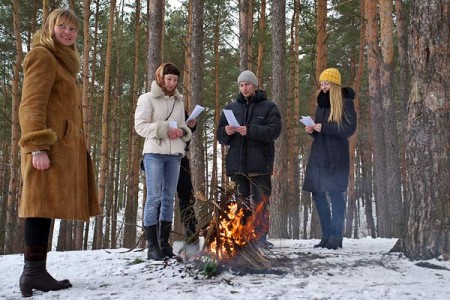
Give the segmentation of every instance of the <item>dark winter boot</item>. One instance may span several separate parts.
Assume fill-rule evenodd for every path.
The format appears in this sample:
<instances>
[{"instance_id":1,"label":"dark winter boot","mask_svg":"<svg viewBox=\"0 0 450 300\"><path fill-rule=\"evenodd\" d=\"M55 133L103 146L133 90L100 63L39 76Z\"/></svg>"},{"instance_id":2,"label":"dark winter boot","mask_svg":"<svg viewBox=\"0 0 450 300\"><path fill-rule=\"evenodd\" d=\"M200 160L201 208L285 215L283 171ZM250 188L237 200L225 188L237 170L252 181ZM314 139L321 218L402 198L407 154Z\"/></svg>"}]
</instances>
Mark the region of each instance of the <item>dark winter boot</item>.
<instances>
[{"instance_id":1,"label":"dark winter boot","mask_svg":"<svg viewBox=\"0 0 450 300\"><path fill-rule=\"evenodd\" d=\"M33 289L36 289L45 292L66 289L72 287L70 281L66 279L61 281L57 281L50 275L46 269L47 245L41 246L25 246L25 263L23 271L20 277L20 281L19 285L23 297L31 297L33 294Z\"/></svg>"},{"instance_id":2,"label":"dark winter boot","mask_svg":"<svg viewBox=\"0 0 450 300\"><path fill-rule=\"evenodd\" d=\"M160 242L161 248L163 255L171 258L171 257L175 256L173 252L173 249L169 242L169 240L172 228L172 222L162 221L160 223Z\"/></svg>"},{"instance_id":3,"label":"dark winter boot","mask_svg":"<svg viewBox=\"0 0 450 300\"><path fill-rule=\"evenodd\" d=\"M326 248L329 249L333 249L335 250L339 248L342 248L342 237L336 236L331 236L327 243L326 244Z\"/></svg>"},{"instance_id":4,"label":"dark winter boot","mask_svg":"<svg viewBox=\"0 0 450 300\"><path fill-rule=\"evenodd\" d=\"M159 246L158 241L158 236L157 225L154 225L150 226L144 226L148 247L147 257L150 261L150 259L157 260L163 260L164 256Z\"/></svg>"},{"instance_id":5,"label":"dark winter boot","mask_svg":"<svg viewBox=\"0 0 450 300\"><path fill-rule=\"evenodd\" d=\"M329 238L322 238L320 242L318 244L314 245L314 248L326 248L328 241Z\"/></svg>"}]
</instances>

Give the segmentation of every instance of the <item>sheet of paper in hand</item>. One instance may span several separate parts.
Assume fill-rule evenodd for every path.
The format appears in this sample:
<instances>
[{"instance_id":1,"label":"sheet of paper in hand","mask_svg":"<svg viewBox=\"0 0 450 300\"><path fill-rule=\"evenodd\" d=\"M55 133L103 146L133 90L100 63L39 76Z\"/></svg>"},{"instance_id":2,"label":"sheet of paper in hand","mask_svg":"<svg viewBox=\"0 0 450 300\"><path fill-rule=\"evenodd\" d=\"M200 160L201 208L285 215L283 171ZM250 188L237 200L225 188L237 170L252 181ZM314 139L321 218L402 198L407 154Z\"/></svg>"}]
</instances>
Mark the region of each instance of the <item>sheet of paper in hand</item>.
<instances>
[{"instance_id":1,"label":"sheet of paper in hand","mask_svg":"<svg viewBox=\"0 0 450 300\"><path fill-rule=\"evenodd\" d=\"M229 125L235 127L239 127L240 125L237 120L232 110L226 110L224 109L223 111L227 120Z\"/></svg>"},{"instance_id":2,"label":"sheet of paper in hand","mask_svg":"<svg viewBox=\"0 0 450 300\"><path fill-rule=\"evenodd\" d=\"M191 120L196 119L205 108L199 105L196 105L193 111L186 121L186 123L190 121Z\"/></svg>"},{"instance_id":3,"label":"sheet of paper in hand","mask_svg":"<svg viewBox=\"0 0 450 300\"><path fill-rule=\"evenodd\" d=\"M299 121L305 125L306 126L314 126L315 124L315 123L310 116L302 116L302 117Z\"/></svg>"}]
</instances>

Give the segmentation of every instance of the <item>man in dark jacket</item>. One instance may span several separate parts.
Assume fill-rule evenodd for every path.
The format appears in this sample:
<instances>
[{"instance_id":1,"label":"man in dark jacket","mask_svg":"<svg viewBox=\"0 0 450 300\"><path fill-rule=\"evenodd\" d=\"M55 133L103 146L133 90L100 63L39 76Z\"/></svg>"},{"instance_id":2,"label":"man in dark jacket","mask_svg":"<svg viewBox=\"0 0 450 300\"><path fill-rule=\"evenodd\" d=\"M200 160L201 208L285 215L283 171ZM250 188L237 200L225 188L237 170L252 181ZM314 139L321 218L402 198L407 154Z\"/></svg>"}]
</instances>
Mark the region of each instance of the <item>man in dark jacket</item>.
<instances>
[{"instance_id":1,"label":"man in dark jacket","mask_svg":"<svg viewBox=\"0 0 450 300\"><path fill-rule=\"evenodd\" d=\"M220 119L217 134L218 140L221 144L229 146L226 161L226 173L237 186L238 191L247 205L245 216L247 220L252 215L256 234L262 246L268 248L274 247L271 243L267 241L267 235L269 228L269 198L271 194L271 176L273 172L274 152L275 152L274 143L281 131L281 116L278 108L274 102L267 100L265 91L257 89L258 81L254 73L246 69L240 74L237 81L239 85L240 92L236 100L226 106L224 110L231 110L235 116L240 126L230 126L223 112Z\"/></svg>"}]
</instances>

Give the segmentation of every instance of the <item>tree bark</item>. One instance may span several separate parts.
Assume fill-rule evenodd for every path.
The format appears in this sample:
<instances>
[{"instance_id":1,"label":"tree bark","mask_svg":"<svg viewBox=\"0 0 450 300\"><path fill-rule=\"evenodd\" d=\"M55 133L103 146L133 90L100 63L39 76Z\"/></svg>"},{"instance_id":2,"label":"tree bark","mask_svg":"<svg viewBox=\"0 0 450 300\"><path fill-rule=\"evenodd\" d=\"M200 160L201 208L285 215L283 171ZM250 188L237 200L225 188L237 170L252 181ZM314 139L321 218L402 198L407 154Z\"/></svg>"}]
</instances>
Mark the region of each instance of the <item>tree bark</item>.
<instances>
[{"instance_id":1,"label":"tree bark","mask_svg":"<svg viewBox=\"0 0 450 300\"><path fill-rule=\"evenodd\" d=\"M393 25L393 0L379 0L380 5L381 43L382 62L381 67L381 91L383 114L384 138L386 166L386 177L384 177L386 184L387 206L385 206L387 215L387 219L383 220L379 224L379 234L383 237L400 237L406 224L403 221L402 217L401 176L399 160L399 151L396 110L394 103L393 83L394 43L393 34L394 30ZM375 121L379 122L380 118Z\"/></svg>"},{"instance_id":2,"label":"tree bark","mask_svg":"<svg viewBox=\"0 0 450 300\"><path fill-rule=\"evenodd\" d=\"M162 57L161 53L163 37L163 10L163 1L159 0L149 0L148 2L149 8L148 21L148 34L149 38L148 53L148 64L147 62L148 67L147 71L148 77L148 87L150 87L153 80L155 72L162 62Z\"/></svg>"},{"instance_id":3,"label":"tree bark","mask_svg":"<svg viewBox=\"0 0 450 300\"><path fill-rule=\"evenodd\" d=\"M401 243L406 257L414 259L429 259L438 257L444 253L448 253L450 248L450 133L447 126L450 122L450 109L448 95L450 88L449 78L450 74L450 5L449 1L429 0L412 0L411 27L409 43L410 63L412 74L412 86L408 106L408 116L406 140L407 184L407 196L410 206L406 236Z\"/></svg>"},{"instance_id":4,"label":"tree bark","mask_svg":"<svg viewBox=\"0 0 450 300\"><path fill-rule=\"evenodd\" d=\"M125 209L125 222L123 246L129 248L135 247L137 230L136 230L138 202L139 170L139 166L141 155L140 138L138 138L133 125L129 135L131 156L128 164L130 173L127 179L128 181L127 198ZM130 105L132 108L129 113L129 119L132 125L134 122L134 109L137 103L138 86L139 78L139 51L140 29L141 18L140 16L141 4L140 0L136 0L136 4L135 13L136 14L135 19L134 48L133 73L132 91L130 99Z\"/></svg>"},{"instance_id":5,"label":"tree bark","mask_svg":"<svg viewBox=\"0 0 450 300\"><path fill-rule=\"evenodd\" d=\"M356 147L358 136L358 131L357 129L350 139L349 147L350 155L350 161L349 184L347 196L347 209L345 227L345 237L351 237L352 233L352 228L354 228L354 237L357 238L358 226L356 226L357 218L356 220L357 208L356 203L358 199L355 184L355 170L356 160L355 162ZM359 112L359 97L365 59L364 58L366 23L362 21L360 29L358 60L358 66L355 79L354 80L354 88L356 95L354 100L355 110L357 114L358 122L357 120L358 125L360 121ZM365 0L360 0L360 14L361 20L365 20Z\"/></svg>"},{"instance_id":6,"label":"tree bark","mask_svg":"<svg viewBox=\"0 0 450 300\"><path fill-rule=\"evenodd\" d=\"M240 70L241 72L248 69L251 69L252 60L251 53L251 41L253 25L252 0L239 0L239 39L240 61Z\"/></svg>"},{"instance_id":7,"label":"tree bark","mask_svg":"<svg viewBox=\"0 0 450 300\"><path fill-rule=\"evenodd\" d=\"M204 65L203 48L203 32L204 10L204 0L192 0L192 21L191 50L190 54L191 60L191 71L189 75L190 81L192 106L193 108L196 104L203 105L203 69ZM192 139L189 153L190 157L193 184L195 193L201 193L201 195L208 195L207 183L208 181L206 171L205 158L206 154L205 147L205 141L204 120L199 117L197 124L198 130L195 131ZM203 211L199 214L204 215Z\"/></svg>"},{"instance_id":8,"label":"tree bark","mask_svg":"<svg viewBox=\"0 0 450 300\"><path fill-rule=\"evenodd\" d=\"M367 55L369 79L369 87L370 109L371 114L370 118L371 122L373 154L374 189L374 193L376 205L377 225L379 235L384 232L383 225L389 222L387 208L387 194L385 182L386 174L385 162L386 162L385 152L384 129L380 124L380 120L384 120L380 91L381 90L380 79L380 51L378 43L377 8L377 1L366 1L366 6L367 32L366 36L367 42Z\"/></svg>"},{"instance_id":9,"label":"tree bark","mask_svg":"<svg viewBox=\"0 0 450 300\"><path fill-rule=\"evenodd\" d=\"M256 71L256 75L258 79L258 86L263 88L264 84L262 77L262 72L264 53L266 38L266 0L261 0L260 15L260 17L258 21L259 23L258 44L257 61Z\"/></svg>"},{"instance_id":10,"label":"tree bark","mask_svg":"<svg viewBox=\"0 0 450 300\"><path fill-rule=\"evenodd\" d=\"M273 100L278 106L281 114L282 124L282 129L281 134L275 144L275 154L273 182L273 190L270 202L271 207L270 210L271 216L270 223L270 236L273 238L288 238L288 230L285 220L288 219L288 214L286 200L288 196L286 183L288 182L287 173L287 163L284 156L287 151L287 144L286 119L288 106L287 103L285 64L286 56L286 16L286 0L273 1L272 8L272 50Z\"/></svg>"},{"instance_id":11,"label":"tree bark","mask_svg":"<svg viewBox=\"0 0 450 300\"><path fill-rule=\"evenodd\" d=\"M99 191L98 195L99 199L100 207L104 207L107 184L109 148L109 120L110 98L110 75L111 71L112 49L113 27L114 25L116 0L111 0L110 4L108 32L106 56L103 99L102 120L102 129L101 134L102 138L101 145L101 151L99 184ZM96 217L95 232L95 236L93 244L93 249L99 249L102 247L103 233L103 216L101 215Z\"/></svg>"},{"instance_id":12,"label":"tree bark","mask_svg":"<svg viewBox=\"0 0 450 300\"><path fill-rule=\"evenodd\" d=\"M10 164L10 177L8 189L7 207L6 234L6 254L14 253L20 249L21 240L17 238L18 230L17 206L20 184L19 171L19 148L18 144L19 138L19 118L18 114L20 93L19 94L20 74L21 66L23 58L22 47L22 41L20 33L20 6L18 0L14 0L12 3L13 15L13 22L14 34L16 42L16 59L13 68L12 93L12 102L11 106L12 110L11 141Z\"/></svg>"},{"instance_id":13,"label":"tree bark","mask_svg":"<svg viewBox=\"0 0 450 300\"><path fill-rule=\"evenodd\" d=\"M300 15L301 7L300 0L294 0L294 6L291 27L290 64L290 73L288 102L287 129L287 135L292 138L287 139L288 155L287 154L288 168L288 192L289 230L290 238L299 239L300 235L300 169L299 154L300 144L299 137L298 122L300 115L300 97L299 93L300 73L300 63L298 59L300 52Z\"/></svg>"}]
</instances>

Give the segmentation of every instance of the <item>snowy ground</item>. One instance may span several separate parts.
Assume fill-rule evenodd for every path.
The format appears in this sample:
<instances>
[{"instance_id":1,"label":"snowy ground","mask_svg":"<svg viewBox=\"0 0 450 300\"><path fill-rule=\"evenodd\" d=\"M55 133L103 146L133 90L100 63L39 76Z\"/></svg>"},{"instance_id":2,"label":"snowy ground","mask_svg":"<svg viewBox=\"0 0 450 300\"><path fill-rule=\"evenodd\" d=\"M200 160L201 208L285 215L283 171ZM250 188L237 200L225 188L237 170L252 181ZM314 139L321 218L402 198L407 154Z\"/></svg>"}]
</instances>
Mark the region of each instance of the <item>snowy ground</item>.
<instances>
[{"instance_id":1,"label":"snowy ground","mask_svg":"<svg viewBox=\"0 0 450 300\"><path fill-rule=\"evenodd\" d=\"M146 251L129 251L125 249L86 251L60 252L51 251L48 255L48 270L57 279L69 278L74 286L67 290L44 293L35 291L33 299L177 299L321 299L450 299L450 261L432 260L424 262L443 269L436 269L417 266L418 261L410 261L399 253L388 253L397 240L391 239L376 239L366 238L358 240L344 239L344 249L334 250L312 248L318 240L273 240L275 247L272 254L272 269L265 274L239 274L229 271L222 271L219 275L209 278L201 273L198 267L190 263L179 263L171 259L167 265L146 260ZM17 299L21 296L18 287L18 281L23 265L23 255L0 255L0 299Z\"/></svg>"}]
</instances>

